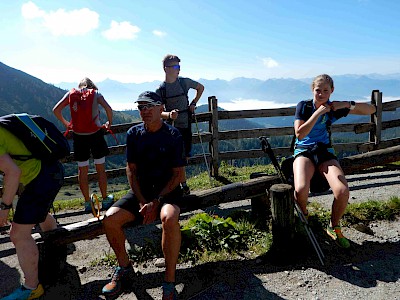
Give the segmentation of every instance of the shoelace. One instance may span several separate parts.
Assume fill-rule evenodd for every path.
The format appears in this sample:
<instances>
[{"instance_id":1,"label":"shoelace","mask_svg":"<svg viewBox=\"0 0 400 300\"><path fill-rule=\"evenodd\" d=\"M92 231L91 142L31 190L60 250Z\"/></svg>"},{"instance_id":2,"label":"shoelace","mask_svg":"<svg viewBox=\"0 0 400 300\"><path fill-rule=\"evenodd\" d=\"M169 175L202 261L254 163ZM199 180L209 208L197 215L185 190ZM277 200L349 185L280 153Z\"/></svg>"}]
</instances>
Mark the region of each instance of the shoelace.
<instances>
[{"instance_id":1,"label":"shoelace","mask_svg":"<svg viewBox=\"0 0 400 300\"><path fill-rule=\"evenodd\" d=\"M118 267L114 272L114 273L112 277L112 281L118 281L123 275L125 271L123 268Z\"/></svg>"},{"instance_id":2,"label":"shoelace","mask_svg":"<svg viewBox=\"0 0 400 300\"><path fill-rule=\"evenodd\" d=\"M337 236L337 238L344 238L343 234L342 233L340 228L336 228L335 226L334 230Z\"/></svg>"}]
</instances>

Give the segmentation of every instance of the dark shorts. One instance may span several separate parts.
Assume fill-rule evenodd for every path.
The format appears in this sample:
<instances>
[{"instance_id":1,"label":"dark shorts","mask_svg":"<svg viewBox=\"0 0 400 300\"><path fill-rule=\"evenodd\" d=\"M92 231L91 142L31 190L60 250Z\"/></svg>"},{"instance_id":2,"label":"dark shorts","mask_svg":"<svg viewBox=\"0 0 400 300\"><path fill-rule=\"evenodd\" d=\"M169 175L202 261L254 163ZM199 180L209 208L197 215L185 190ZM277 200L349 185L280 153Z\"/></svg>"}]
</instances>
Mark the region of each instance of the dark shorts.
<instances>
[{"instance_id":1,"label":"dark shorts","mask_svg":"<svg viewBox=\"0 0 400 300\"><path fill-rule=\"evenodd\" d=\"M330 152L326 149L315 152L305 151L303 152L298 154L296 157L303 156L308 158L313 162L315 166L318 166L324 162L325 162L332 159L337 160L337 158L334 154Z\"/></svg>"},{"instance_id":2,"label":"dark shorts","mask_svg":"<svg viewBox=\"0 0 400 300\"><path fill-rule=\"evenodd\" d=\"M191 128L178 128L177 126L177 128L181 134L183 139L185 150L185 157L191 157L192 143L192 133Z\"/></svg>"},{"instance_id":3,"label":"dark shorts","mask_svg":"<svg viewBox=\"0 0 400 300\"><path fill-rule=\"evenodd\" d=\"M73 139L74 157L75 161L87 161L90 157L91 153L93 158L94 159L98 159L106 156L110 153L106 142L104 136L104 132L102 128L95 133L89 135L85 135L73 134Z\"/></svg>"},{"instance_id":4,"label":"dark shorts","mask_svg":"<svg viewBox=\"0 0 400 300\"><path fill-rule=\"evenodd\" d=\"M132 213L135 217L136 221L143 222L143 217L139 212L140 208L138 199L131 189L127 194L117 201L111 206L118 207L126 210ZM181 207L182 201L182 197L183 193L179 185L175 190L171 192L166 196L163 199L159 207L160 211L163 204L174 204ZM153 196L148 196L147 199L151 199L151 198L155 199L158 195L154 194ZM149 192L152 194L154 193Z\"/></svg>"},{"instance_id":5,"label":"dark shorts","mask_svg":"<svg viewBox=\"0 0 400 300\"><path fill-rule=\"evenodd\" d=\"M332 159L337 160L337 157L329 150L333 151L333 149L322 145L317 145L311 149L309 149L296 155L296 158L302 156L309 158L314 164L316 168L323 163ZM310 191L314 193L319 193L326 192L330 188L329 184L324 176L317 170L316 170L311 180L310 185Z\"/></svg>"},{"instance_id":6,"label":"dark shorts","mask_svg":"<svg viewBox=\"0 0 400 300\"><path fill-rule=\"evenodd\" d=\"M19 224L37 224L43 222L46 218L49 211L56 196L63 184L64 180L64 167L59 161L52 164L42 164L41 170L35 179L25 186L23 193L19 197L14 216L13 221Z\"/></svg>"}]
</instances>

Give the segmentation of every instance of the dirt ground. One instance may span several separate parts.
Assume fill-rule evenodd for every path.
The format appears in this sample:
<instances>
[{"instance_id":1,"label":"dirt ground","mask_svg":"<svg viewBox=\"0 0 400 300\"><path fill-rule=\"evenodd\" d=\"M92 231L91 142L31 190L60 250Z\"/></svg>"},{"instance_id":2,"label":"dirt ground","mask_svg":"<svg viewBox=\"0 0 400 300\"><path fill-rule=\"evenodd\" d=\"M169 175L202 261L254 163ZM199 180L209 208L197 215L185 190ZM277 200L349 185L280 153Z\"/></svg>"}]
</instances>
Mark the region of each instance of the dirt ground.
<instances>
[{"instance_id":1,"label":"dirt ground","mask_svg":"<svg viewBox=\"0 0 400 300\"><path fill-rule=\"evenodd\" d=\"M351 248L347 250L339 249L322 231L315 234L325 255L324 267L319 261L313 249L306 238L284 251L255 259L241 259L198 265L182 264L178 266L177 277L177 289L181 299L193 299L197 300L210 299L373 299L400 299L400 219L393 221L373 222L369 224L362 224L349 228L344 228L344 233L351 241ZM92 240L80 241L70 245L66 266L56 281L46 288L46 292L42 299L105 299L101 294L101 287L107 283L112 272L112 267L95 267L90 264L95 260L112 252L104 235ZM347 176L351 192L351 203L372 200L386 200L393 196L398 196L400 184L400 169L384 169L351 176ZM133 279L132 286L116 299L161 299L161 284L163 277L164 267L156 267L155 260L135 265L135 269L142 274ZM0 235L0 297L5 295L18 286L22 276L14 250L9 240L8 233L4 230ZM158 224L141 226L127 230L127 247L137 244L142 245L144 237L159 238L160 229ZM244 200L207 209L221 216L237 209L250 210L250 200ZM60 222L64 224L90 218L88 214L70 211L59 215ZM310 201L317 201L329 209L333 195L310 196Z\"/></svg>"}]
</instances>

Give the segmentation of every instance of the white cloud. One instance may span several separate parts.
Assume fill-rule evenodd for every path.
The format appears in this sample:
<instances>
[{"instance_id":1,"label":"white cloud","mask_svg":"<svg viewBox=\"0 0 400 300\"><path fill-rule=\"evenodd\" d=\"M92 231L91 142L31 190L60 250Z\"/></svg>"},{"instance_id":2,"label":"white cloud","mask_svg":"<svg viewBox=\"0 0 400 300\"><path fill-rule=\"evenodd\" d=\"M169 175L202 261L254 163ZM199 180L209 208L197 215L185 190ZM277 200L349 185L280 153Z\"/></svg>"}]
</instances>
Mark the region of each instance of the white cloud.
<instances>
[{"instance_id":1,"label":"white cloud","mask_svg":"<svg viewBox=\"0 0 400 300\"><path fill-rule=\"evenodd\" d=\"M218 105L219 106L226 110L232 111L237 110L241 110L264 109L270 109L277 108L290 107L295 105L292 103L281 103L270 101L264 101L256 99L246 99L238 98L232 100L228 102L219 102Z\"/></svg>"},{"instance_id":2,"label":"white cloud","mask_svg":"<svg viewBox=\"0 0 400 300\"><path fill-rule=\"evenodd\" d=\"M129 40L134 39L136 38L138 33L140 32L140 28L137 26L131 25L130 22L125 21L119 23L115 21L112 21L110 26L112 26L110 28L102 33L104 37L110 40L114 40L125 39Z\"/></svg>"},{"instance_id":3,"label":"white cloud","mask_svg":"<svg viewBox=\"0 0 400 300\"><path fill-rule=\"evenodd\" d=\"M42 10L41 10L32 2L30 1L22 5L21 9L21 13L24 19L31 19L43 17L46 13Z\"/></svg>"},{"instance_id":4,"label":"white cloud","mask_svg":"<svg viewBox=\"0 0 400 300\"><path fill-rule=\"evenodd\" d=\"M69 36L84 35L98 27L99 23L99 14L87 8L83 8L78 10L66 11L63 9L59 9L55 11L46 12L40 9L32 2L28 2L23 5L21 10L22 16L26 19L42 19L42 25L54 35L57 36Z\"/></svg>"},{"instance_id":5,"label":"white cloud","mask_svg":"<svg viewBox=\"0 0 400 300\"><path fill-rule=\"evenodd\" d=\"M159 30L154 30L152 31L153 35L160 37L162 37L166 36L167 33Z\"/></svg>"},{"instance_id":6,"label":"white cloud","mask_svg":"<svg viewBox=\"0 0 400 300\"><path fill-rule=\"evenodd\" d=\"M280 66L279 65L277 61L269 57L265 58L262 58L262 61L265 67L266 66L268 68L272 68Z\"/></svg>"}]
</instances>

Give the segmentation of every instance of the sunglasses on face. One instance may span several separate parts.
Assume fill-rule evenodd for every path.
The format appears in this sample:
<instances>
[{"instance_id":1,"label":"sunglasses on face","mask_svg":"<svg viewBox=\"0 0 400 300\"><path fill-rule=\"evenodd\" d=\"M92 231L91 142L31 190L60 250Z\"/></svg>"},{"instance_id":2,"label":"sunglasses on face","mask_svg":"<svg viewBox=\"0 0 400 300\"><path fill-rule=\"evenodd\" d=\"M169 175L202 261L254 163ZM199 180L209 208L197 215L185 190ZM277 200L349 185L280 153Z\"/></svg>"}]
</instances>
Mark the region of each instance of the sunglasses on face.
<instances>
[{"instance_id":1,"label":"sunglasses on face","mask_svg":"<svg viewBox=\"0 0 400 300\"><path fill-rule=\"evenodd\" d=\"M146 110L149 109L153 108L154 107L158 105L150 104L140 104L142 105L138 105L137 107L139 111L142 111L146 109Z\"/></svg>"},{"instance_id":2,"label":"sunglasses on face","mask_svg":"<svg viewBox=\"0 0 400 300\"><path fill-rule=\"evenodd\" d=\"M165 66L168 68L172 68L176 70L180 70L180 65L173 65L171 66Z\"/></svg>"}]
</instances>

